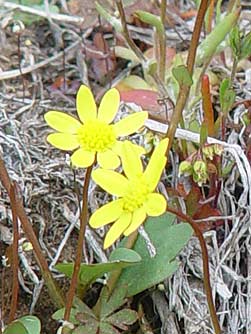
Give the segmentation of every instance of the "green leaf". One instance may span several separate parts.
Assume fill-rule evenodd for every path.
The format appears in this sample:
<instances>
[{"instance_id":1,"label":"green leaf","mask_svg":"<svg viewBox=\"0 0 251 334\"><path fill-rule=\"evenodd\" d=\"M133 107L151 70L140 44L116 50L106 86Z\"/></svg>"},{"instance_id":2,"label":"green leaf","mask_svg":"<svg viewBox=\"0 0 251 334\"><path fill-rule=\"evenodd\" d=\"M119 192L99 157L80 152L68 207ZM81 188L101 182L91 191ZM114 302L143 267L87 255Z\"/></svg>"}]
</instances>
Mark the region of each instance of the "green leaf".
<instances>
[{"instance_id":1,"label":"green leaf","mask_svg":"<svg viewBox=\"0 0 251 334\"><path fill-rule=\"evenodd\" d=\"M23 324L17 321L15 321L13 322L7 326L7 328L5 329L3 334L27 334L29 333L26 328L22 325Z\"/></svg>"},{"instance_id":2,"label":"green leaf","mask_svg":"<svg viewBox=\"0 0 251 334\"><path fill-rule=\"evenodd\" d=\"M172 72L175 79L178 81L179 85L180 86L185 85L189 87L193 84L193 81L189 72L188 71L187 67L184 65L180 65L178 66L173 68Z\"/></svg>"},{"instance_id":3,"label":"green leaf","mask_svg":"<svg viewBox=\"0 0 251 334\"><path fill-rule=\"evenodd\" d=\"M223 42L226 36L232 29L235 26L240 14L240 10L236 10L236 11L225 16L215 27L212 31L206 38L199 46L197 50L196 63L197 66L201 66L206 63L212 58L216 51L218 46Z\"/></svg>"},{"instance_id":4,"label":"green leaf","mask_svg":"<svg viewBox=\"0 0 251 334\"><path fill-rule=\"evenodd\" d=\"M136 263L141 261L142 259L140 255L138 253L131 249L120 247L121 248L116 248L111 254L109 260L113 262L120 261L118 262L132 263Z\"/></svg>"},{"instance_id":5,"label":"green leaf","mask_svg":"<svg viewBox=\"0 0 251 334\"><path fill-rule=\"evenodd\" d=\"M92 311L83 301L76 297L74 297L74 301L73 306L71 309L69 321L75 325L79 324L80 323L79 319L81 320L78 316L76 319L76 315L80 314L85 316L85 319L91 318L95 318L95 314ZM57 320L61 320L64 318L65 308L62 308L58 310L52 315L52 319Z\"/></svg>"},{"instance_id":6,"label":"green leaf","mask_svg":"<svg viewBox=\"0 0 251 334\"><path fill-rule=\"evenodd\" d=\"M145 11L139 10L138 9L135 13L135 14L142 22L146 23L155 27L159 34L165 34L164 26L163 25L161 21L159 16L155 15Z\"/></svg>"},{"instance_id":7,"label":"green leaf","mask_svg":"<svg viewBox=\"0 0 251 334\"><path fill-rule=\"evenodd\" d=\"M208 125L206 121L203 121L201 125L200 132L200 144L201 148L207 141L208 135Z\"/></svg>"},{"instance_id":8,"label":"green leaf","mask_svg":"<svg viewBox=\"0 0 251 334\"><path fill-rule=\"evenodd\" d=\"M40 334L41 330L41 325L40 321L37 317L30 315L28 315L20 318L14 321L5 329L4 334Z\"/></svg>"},{"instance_id":9,"label":"green leaf","mask_svg":"<svg viewBox=\"0 0 251 334\"><path fill-rule=\"evenodd\" d=\"M100 324L96 321L87 321L85 325L78 326L77 328L73 330L72 334L86 334L97 333L99 325Z\"/></svg>"},{"instance_id":10,"label":"green leaf","mask_svg":"<svg viewBox=\"0 0 251 334\"><path fill-rule=\"evenodd\" d=\"M128 250L124 250L120 251L114 260L106 263L90 264L81 264L79 276L79 284L84 285L90 285L94 281L105 273L124 268L134 265L139 262L140 262L141 258L135 251ZM74 264L72 263L63 263L61 264L56 264L55 268L66 275L67 277L71 277L73 272ZM123 257L119 260L119 254Z\"/></svg>"},{"instance_id":11,"label":"green leaf","mask_svg":"<svg viewBox=\"0 0 251 334\"><path fill-rule=\"evenodd\" d=\"M140 62L140 60L139 59L131 49L121 46L116 46L115 45L114 50L116 56L121 58L124 59L131 61L133 66L139 64ZM142 78L141 80L143 80Z\"/></svg>"},{"instance_id":12,"label":"green leaf","mask_svg":"<svg viewBox=\"0 0 251 334\"><path fill-rule=\"evenodd\" d=\"M31 315L27 315L27 316L22 317L18 319L19 323L20 321L28 331L29 334L39 334L41 330L41 325L40 320L36 317Z\"/></svg>"},{"instance_id":13,"label":"green leaf","mask_svg":"<svg viewBox=\"0 0 251 334\"><path fill-rule=\"evenodd\" d=\"M101 322L100 325L99 330L99 334L120 334L120 332L113 327L113 326L108 323L104 322Z\"/></svg>"},{"instance_id":14,"label":"green leaf","mask_svg":"<svg viewBox=\"0 0 251 334\"><path fill-rule=\"evenodd\" d=\"M122 330L126 330L128 325L130 325L137 321L138 317L138 315L136 311L128 309L123 309L121 310L107 318L106 321Z\"/></svg>"},{"instance_id":15,"label":"green leaf","mask_svg":"<svg viewBox=\"0 0 251 334\"><path fill-rule=\"evenodd\" d=\"M238 26L236 26L231 30L230 35L230 45L234 55L237 58L239 58L240 55L241 45L240 30Z\"/></svg>"},{"instance_id":16,"label":"green leaf","mask_svg":"<svg viewBox=\"0 0 251 334\"><path fill-rule=\"evenodd\" d=\"M235 100L236 95L234 91L231 87L231 83L230 79L224 79L221 84L220 87L219 91L220 95L220 101L221 111L226 115L231 108Z\"/></svg>"},{"instance_id":17,"label":"green leaf","mask_svg":"<svg viewBox=\"0 0 251 334\"><path fill-rule=\"evenodd\" d=\"M107 287L105 286L103 287L101 297L100 295L101 301L101 306L100 317L103 321L104 320L111 314L115 311L125 303L125 299L127 292L127 284L123 285L121 285L113 290L112 294L109 298L109 292Z\"/></svg>"},{"instance_id":18,"label":"green leaf","mask_svg":"<svg viewBox=\"0 0 251 334\"><path fill-rule=\"evenodd\" d=\"M154 217L148 218L144 226L156 250L156 255L153 257L150 256L145 243L145 240L139 235L133 249L142 256L142 261L131 268L127 268L123 270L117 284L117 289L127 285L127 297L132 296L145 290L162 281L173 274L177 270L179 263L175 259L180 250L184 247L191 236L193 232L191 227L187 224L183 223L176 225L172 225L175 220L175 216L169 213L167 213L159 217ZM125 245L126 238L121 242L121 246Z\"/></svg>"},{"instance_id":19,"label":"green leaf","mask_svg":"<svg viewBox=\"0 0 251 334\"><path fill-rule=\"evenodd\" d=\"M105 19L112 25L116 32L121 33L123 32L123 28L122 27L121 21L114 16L113 16L102 6L101 5L98 1L95 1L95 3L96 9L101 16L102 17Z\"/></svg>"},{"instance_id":20,"label":"green leaf","mask_svg":"<svg viewBox=\"0 0 251 334\"><path fill-rule=\"evenodd\" d=\"M251 30L243 39L241 43L241 50L239 58L240 60L248 57L251 55Z\"/></svg>"},{"instance_id":21,"label":"green leaf","mask_svg":"<svg viewBox=\"0 0 251 334\"><path fill-rule=\"evenodd\" d=\"M53 319L58 321L63 319L64 318L65 308L62 308L53 313L52 318ZM76 325L80 323L78 322L80 321L76 320L76 315L79 311L75 308L71 308L71 310L69 320L72 324Z\"/></svg>"}]
</instances>

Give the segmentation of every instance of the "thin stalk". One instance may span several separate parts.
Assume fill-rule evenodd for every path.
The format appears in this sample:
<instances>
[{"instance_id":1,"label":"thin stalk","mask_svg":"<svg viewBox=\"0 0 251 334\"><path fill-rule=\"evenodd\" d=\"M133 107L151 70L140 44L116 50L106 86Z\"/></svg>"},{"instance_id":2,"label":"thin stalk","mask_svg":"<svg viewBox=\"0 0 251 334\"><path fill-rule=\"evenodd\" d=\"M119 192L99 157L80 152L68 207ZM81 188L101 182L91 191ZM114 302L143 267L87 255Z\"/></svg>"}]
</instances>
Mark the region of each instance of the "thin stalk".
<instances>
[{"instance_id":1,"label":"thin stalk","mask_svg":"<svg viewBox=\"0 0 251 334\"><path fill-rule=\"evenodd\" d=\"M19 238L18 225L18 219L15 206L16 199L14 186L12 184L10 190L11 209L12 213L13 229L13 234L12 255L12 290L10 308L10 312L8 322L10 323L15 319L15 315L17 307L18 295L19 288L18 273L19 264L18 263L18 242Z\"/></svg>"},{"instance_id":2,"label":"thin stalk","mask_svg":"<svg viewBox=\"0 0 251 334\"><path fill-rule=\"evenodd\" d=\"M214 11L215 0L210 0L210 2L207 15L206 20L206 33L209 34L212 30L213 13Z\"/></svg>"},{"instance_id":3,"label":"thin stalk","mask_svg":"<svg viewBox=\"0 0 251 334\"><path fill-rule=\"evenodd\" d=\"M167 5L167 1L165 0L161 0L161 17L160 15L162 25L163 27L163 33L161 37L159 34L159 48L160 52L159 71L159 76L162 81L165 82L165 78L166 62L166 43L165 24L166 11Z\"/></svg>"},{"instance_id":4,"label":"thin stalk","mask_svg":"<svg viewBox=\"0 0 251 334\"><path fill-rule=\"evenodd\" d=\"M18 195L18 190L16 184L14 184L15 198L15 203L14 203L17 216L20 221L28 240L31 242L37 262L41 270L42 275L47 286L49 294L51 298L57 307L60 308L64 306L64 300L58 287L55 282L49 269L48 264L44 256L40 247L39 243L24 209L21 196ZM11 198L11 182L6 168L3 160L0 157L0 179L10 198Z\"/></svg>"},{"instance_id":5,"label":"thin stalk","mask_svg":"<svg viewBox=\"0 0 251 334\"><path fill-rule=\"evenodd\" d=\"M238 59L239 58L235 57L234 58L231 74L231 82L232 86L236 75L236 74L238 63Z\"/></svg>"},{"instance_id":6,"label":"thin stalk","mask_svg":"<svg viewBox=\"0 0 251 334\"><path fill-rule=\"evenodd\" d=\"M199 43L199 39L203 24L205 16L209 2L209 0L202 0L199 8L197 16L190 46L187 61L187 68L191 77L192 77L198 43ZM169 142L166 154L168 156L175 134L176 130L181 119L183 110L186 104L188 96L189 96L190 88L188 85L181 85L181 86L172 118L166 135L169 139Z\"/></svg>"},{"instance_id":7,"label":"thin stalk","mask_svg":"<svg viewBox=\"0 0 251 334\"><path fill-rule=\"evenodd\" d=\"M182 220L190 224L190 225L193 229L199 241L201 249L203 264L203 276L204 286L206 294L208 306L215 333L216 334L221 334L221 330L217 316L213 300L212 291L210 281L209 260L207 248L205 240L201 231L198 226L194 221L193 219L179 211L176 210L168 207L167 211L174 214Z\"/></svg>"},{"instance_id":8,"label":"thin stalk","mask_svg":"<svg viewBox=\"0 0 251 334\"><path fill-rule=\"evenodd\" d=\"M64 320L69 321L71 308L72 308L75 292L77 286L79 273L83 254L83 249L85 242L85 232L87 224L88 210L88 191L93 164L87 168L85 178L83 189L82 200L82 209L80 215L80 226L77 247L76 259L74 264L74 268L69 290L67 294L66 306L65 307Z\"/></svg>"}]
</instances>

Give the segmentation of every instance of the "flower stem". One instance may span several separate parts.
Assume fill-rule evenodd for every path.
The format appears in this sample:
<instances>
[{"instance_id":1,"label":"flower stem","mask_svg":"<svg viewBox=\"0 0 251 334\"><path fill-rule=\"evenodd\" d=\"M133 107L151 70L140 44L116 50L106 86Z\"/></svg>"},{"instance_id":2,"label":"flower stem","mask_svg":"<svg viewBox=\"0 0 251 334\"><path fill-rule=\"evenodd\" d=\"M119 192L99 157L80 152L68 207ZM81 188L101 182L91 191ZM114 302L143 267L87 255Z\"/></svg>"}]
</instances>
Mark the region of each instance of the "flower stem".
<instances>
[{"instance_id":1,"label":"flower stem","mask_svg":"<svg viewBox=\"0 0 251 334\"><path fill-rule=\"evenodd\" d=\"M203 264L203 274L204 278L203 278L206 295L210 314L214 329L215 333L216 334L220 334L221 330L217 316L213 300L212 291L210 281L209 260L207 248L205 240L201 231L198 226L194 221L193 219L179 211L169 207L168 206L167 211L174 214L182 220L190 224L190 225L193 229L199 241L201 248Z\"/></svg>"},{"instance_id":2,"label":"flower stem","mask_svg":"<svg viewBox=\"0 0 251 334\"><path fill-rule=\"evenodd\" d=\"M88 206L88 191L90 180L91 173L92 171L93 165L88 167L86 171L85 179L83 189L82 200L82 209L80 215L80 226L78 239L77 246L77 250L73 273L71 281L69 290L67 294L66 306L65 307L64 320L69 321L70 313L72 306L78 281L78 278L81 264L83 253L83 246L85 242L85 232L87 224Z\"/></svg>"},{"instance_id":3,"label":"flower stem","mask_svg":"<svg viewBox=\"0 0 251 334\"><path fill-rule=\"evenodd\" d=\"M11 185L10 192L10 198L12 215L13 227L13 234L12 255L12 292L10 308L10 312L8 320L10 324L15 318L15 315L17 307L18 297L19 286L18 275L19 264L18 259L18 242L19 238L18 223L18 217L16 211L15 204L16 198L15 193L15 189L14 185Z\"/></svg>"},{"instance_id":4,"label":"flower stem","mask_svg":"<svg viewBox=\"0 0 251 334\"><path fill-rule=\"evenodd\" d=\"M195 61L196 52L199 40L200 35L208 5L210 0L201 0L201 3L198 12L195 24L188 55L187 62L187 68L191 78L193 74L193 69ZM182 117L182 113L187 101L189 95L190 89L189 85L182 84L180 88L179 93L174 111L166 136L169 138L169 143L166 154L168 156L175 134L177 128L180 121Z\"/></svg>"},{"instance_id":5,"label":"flower stem","mask_svg":"<svg viewBox=\"0 0 251 334\"><path fill-rule=\"evenodd\" d=\"M165 82L165 78L166 62L166 43L165 24L166 11L167 5L167 1L165 0L161 0L161 17L160 15L162 25L163 27L163 35L161 36L159 36L159 47L160 51L159 74L160 79L164 82Z\"/></svg>"}]
</instances>

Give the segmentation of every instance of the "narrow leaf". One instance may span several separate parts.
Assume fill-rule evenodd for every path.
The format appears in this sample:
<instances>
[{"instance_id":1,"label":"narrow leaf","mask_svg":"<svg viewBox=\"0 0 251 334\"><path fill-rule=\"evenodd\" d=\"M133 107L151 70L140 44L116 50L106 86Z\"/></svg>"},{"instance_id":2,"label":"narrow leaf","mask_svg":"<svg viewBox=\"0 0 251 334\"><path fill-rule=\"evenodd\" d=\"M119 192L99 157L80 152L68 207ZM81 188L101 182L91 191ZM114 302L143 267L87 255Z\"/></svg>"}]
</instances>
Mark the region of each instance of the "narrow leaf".
<instances>
[{"instance_id":1,"label":"narrow leaf","mask_svg":"<svg viewBox=\"0 0 251 334\"><path fill-rule=\"evenodd\" d=\"M219 22L213 30L199 46L197 52L196 60L196 64L197 66L201 66L209 61L215 53L217 48L231 30L235 25L238 19L240 14L240 10L239 9L232 13L231 13L225 16L222 21Z\"/></svg>"},{"instance_id":2,"label":"narrow leaf","mask_svg":"<svg viewBox=\"0 0 251 334\"><path fill-rule=\"evenodd\" d=\"M202 100L204 115L204 120L207 127L209 137L214 135L214 115L213 108L211 100L210 84L208 75L204 75L202 78L201 88Z\"/></svg>"},{"instance_id":3,"label":"narrow leaf","mask_svg":"<svg viewBox=\"0 0 251 334\"><path fill-rule=\"evenodd\" d=\"M180 66L174 67L172 71L173 75L178 82L179 84L179 86L185 85L189 87L193 84L193 81L189 72L188 71L187 67L183 65L178 65Z\"/></svg>"}]
</instances>

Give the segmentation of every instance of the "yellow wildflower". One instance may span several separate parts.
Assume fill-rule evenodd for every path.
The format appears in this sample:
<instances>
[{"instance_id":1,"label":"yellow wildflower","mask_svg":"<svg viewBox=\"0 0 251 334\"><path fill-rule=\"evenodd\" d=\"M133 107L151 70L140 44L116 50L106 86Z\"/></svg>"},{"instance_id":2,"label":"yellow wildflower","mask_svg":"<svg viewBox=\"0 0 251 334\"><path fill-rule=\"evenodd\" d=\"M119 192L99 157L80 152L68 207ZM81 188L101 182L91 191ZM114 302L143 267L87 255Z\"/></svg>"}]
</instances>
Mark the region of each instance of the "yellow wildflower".
<instances>
[{"instance_id":1,"label":"yellow wildflower","mask_svg":"<svg viewBox=\"0 0 251 334\"><path fill-rule=\"evenodd\" d=\"M138 152L134 145L126 140L123 145L122 164L125 176L114 171L98 168L92 172L92 177L95 182L107 192L115 196L115 200L103 206L93 213L90 219L90 225L94 228L98 228L107 224L114 222L107 234L104 243L104 248L108 247L123 234L127 236L136 230L145 220L147 216L158 216L164 213L166 209L166 202L165 197L161 194L154 192L166 163L166 158L165 154L168 143L168 139L164 139L158 144L153 153L145 170L143 172L143 166Z\"/></svg>"},{"instance_id":2,"label":"yellow wildflower","mask_svg":"<svg viewBox=\"0 0 251 334\"><path fill-rule=\"evenodd\" d=\"M121 147L122 143L117 140L120 137L130 135L142 127L147 117L147 112L139 112L128 116L114 124L111 124L118 110L120 102L120 96L118 90L114 88L107 91L103 97L98 110L91 90L87 86L81 85L78 91L76 101L77 112L80 120L59 111L50 111L45 114L45 119L48 125L58 132L47 135L47 141L53 146L60 149L74 152L70 158L74 166L84 168L92 165L96 157L100 166L104 168L115 168L119 166L120 160L118 156L121 151Z\"/></svg>"}]
</instances>

